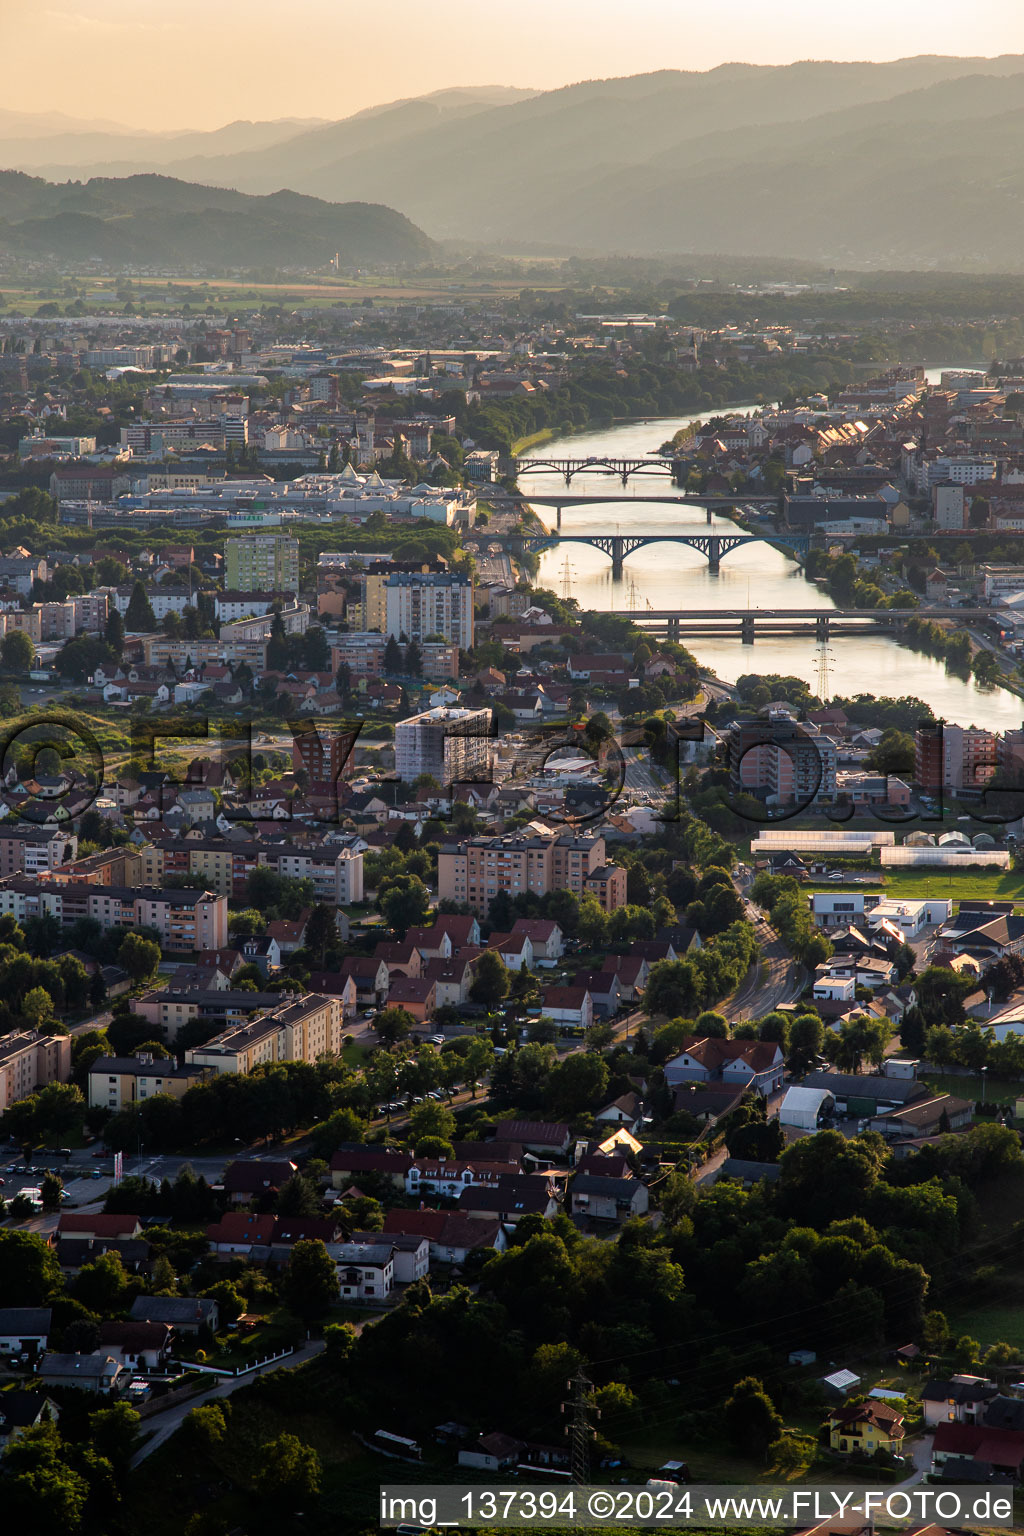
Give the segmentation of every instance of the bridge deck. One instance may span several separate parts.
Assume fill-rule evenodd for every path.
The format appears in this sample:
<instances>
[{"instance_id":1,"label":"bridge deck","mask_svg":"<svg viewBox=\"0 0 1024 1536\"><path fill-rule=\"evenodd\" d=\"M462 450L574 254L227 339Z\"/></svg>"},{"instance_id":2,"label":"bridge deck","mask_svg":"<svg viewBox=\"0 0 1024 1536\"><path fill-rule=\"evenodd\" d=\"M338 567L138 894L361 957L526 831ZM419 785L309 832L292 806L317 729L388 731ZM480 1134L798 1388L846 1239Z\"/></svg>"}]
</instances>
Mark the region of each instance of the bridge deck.
<instances>
[{"instance_id":1,"label":"bridge deck","mask_svg":"<svg viewBox=\"0 0 1024 1536\"><path fill-rule=\"evenodd\" d=\"M946 608L935 607L914 609L880 609L769 608L660 610L648 609L635 612L636 622L663 620L720 620L727 622L763 619L787 619L872 620L876 621L905 620L912 618L971 620L990 619L998 616L998 610L985 608Z\"/></svg>"}]
</instances>

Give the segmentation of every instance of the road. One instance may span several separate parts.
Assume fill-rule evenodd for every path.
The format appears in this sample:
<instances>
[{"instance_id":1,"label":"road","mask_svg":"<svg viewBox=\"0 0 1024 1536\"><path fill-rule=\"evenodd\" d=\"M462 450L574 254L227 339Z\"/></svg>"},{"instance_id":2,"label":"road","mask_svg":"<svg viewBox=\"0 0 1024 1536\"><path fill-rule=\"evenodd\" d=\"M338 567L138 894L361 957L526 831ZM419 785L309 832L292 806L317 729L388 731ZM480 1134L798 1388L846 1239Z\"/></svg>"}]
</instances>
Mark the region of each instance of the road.
<instances>
[{"instance_id":1,"label":"road","mask_svg":"<svg viewBox=\"0 0 1024 1536\"><path fill-rule=\"evenodd\" d=\"M174 1404L163 1413L155 1414L143 1421L143 1430L151 1436L132 1458L130 1465L133 1469L157 1450L176 1432L189 1412L197 1406L224 1397L249 1384L258 1376L270 1370L298 1368L324 1351L325 1345L321 1339L303 1346L284 1362L272 1362L240 1377L222 1377L209 1389L189 1396Z\"/></svg>"},{"instance_id":2,"label":"road","mask_svg":"<svg viewBox=\"0 0 1024 1536\"><path fill-rule=\"evenodd\" d=\"M744 898L747 916L754 926L761 954L735 992L716 1007L731 1023L761 1017L783 1003L795 1001L804 990L806 979L803 969L795 960L784 943L770 926L755 906ZM744 887L737 885L741 895Z\"/></svg>"}]
</instances>

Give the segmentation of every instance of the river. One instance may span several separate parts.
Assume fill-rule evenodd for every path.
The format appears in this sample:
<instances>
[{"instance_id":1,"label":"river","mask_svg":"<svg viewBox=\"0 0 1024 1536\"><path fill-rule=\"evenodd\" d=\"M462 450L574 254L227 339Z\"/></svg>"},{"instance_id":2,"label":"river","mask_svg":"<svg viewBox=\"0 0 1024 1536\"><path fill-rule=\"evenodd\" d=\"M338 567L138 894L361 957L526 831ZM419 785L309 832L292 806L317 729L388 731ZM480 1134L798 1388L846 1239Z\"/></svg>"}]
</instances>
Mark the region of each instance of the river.
<instances>
[{"instance_id":1,"label":"river","mask_svg":"<svg viewBox=\"0 0 1024 1536\"><path fill-rule=\"evenodd\" d=\"M797 563L767 543L741 546L723 558L719 572L712 575L702 554L685 545L653 544L627 556L622 579L613 582L609 557L585 545L567 544L542 556L537 584L576 598L582 607L596 610L695 609L762 607L836 607L827 593L807 579ZM987 690L947 672L943 662L910 650L882 633L877 635L833 636L829 648L829 690L833 697L870 692L884 696L915 695L928 703L937 716L962 725L976 724L998 731L1022 726L1024 701L1003 689ZM759 637L752 646L725 636L685 639L689 650L726 682L751 673L800 676L816 691L820 653L812 639L795 636ZM658 491L668 490L668 482L649 480L627 486L628 502L563 509L563 534L644 530L709 531L705 513L688 508L681 517L673 507L644 502L644 490L657 484ZM711 413L634 422L545 441L534 452L545 457L636 456L652 454L681 427ZM522 489L551 494L565 490L564 480L555 473L542 472L523 477ZM573 477L572 492L598 494L620 484L601 475ZM714 514L710 530L732 531L734 523ZM535 509L542 522L554 528L554 510L541 506ZM937 369L928 371L929 382L939 379Z\"/></svg>"}]
</instances>

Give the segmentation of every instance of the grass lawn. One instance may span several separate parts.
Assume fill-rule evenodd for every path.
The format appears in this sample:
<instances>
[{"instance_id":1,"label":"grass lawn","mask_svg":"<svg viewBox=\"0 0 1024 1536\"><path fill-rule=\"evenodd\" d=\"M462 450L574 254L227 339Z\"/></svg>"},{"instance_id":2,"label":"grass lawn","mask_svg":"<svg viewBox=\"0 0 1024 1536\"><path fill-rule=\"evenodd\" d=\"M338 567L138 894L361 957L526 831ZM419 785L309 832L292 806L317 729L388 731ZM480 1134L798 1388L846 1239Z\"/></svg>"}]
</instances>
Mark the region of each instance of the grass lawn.
<instances>
[{"instance_id":1,"label":"grass lawn","mask_svg":"<svg viewBox=\"0 0 1024 1536\"><path fill-rule=\"evenodd\" d=\"M356 1069L362 1066L370 1055L370 1051L364 1046L353 1041L342 1046L341 1057L346 1066Z\"/></svg>"},{"instance_id":2,"label":"grass lawn","mask_svg":"<svg viewBox=\"0 0 1024 1536\"><path fill-rule=\"evenodd\" d=\"M926 1074L923 1079L929 1088L937 1094L947 1093L974 1101L981 1101L984 1092L985 1102L1005 1104L1015 1102L1018 1097L1024 1097L1024 1082L1017 1079L1000 1079L987 1072L985 1082L978 1074Z\"/></svg>"},{"instance_id":3,"label":"grass lawn","mask_svg":"<svg viewBox=\"0 0 1024 1536\"><path fill-rule=\"evenodd\" d=\"M927 896L947 897L957 901L963 899L1011 900L1024 904L1024 872L1013 870L984 870L979 868L950 872L937 868L891 868L880 872L883 877L883 889L887 897L923 898Z\"/></svg>"}]
</instances>

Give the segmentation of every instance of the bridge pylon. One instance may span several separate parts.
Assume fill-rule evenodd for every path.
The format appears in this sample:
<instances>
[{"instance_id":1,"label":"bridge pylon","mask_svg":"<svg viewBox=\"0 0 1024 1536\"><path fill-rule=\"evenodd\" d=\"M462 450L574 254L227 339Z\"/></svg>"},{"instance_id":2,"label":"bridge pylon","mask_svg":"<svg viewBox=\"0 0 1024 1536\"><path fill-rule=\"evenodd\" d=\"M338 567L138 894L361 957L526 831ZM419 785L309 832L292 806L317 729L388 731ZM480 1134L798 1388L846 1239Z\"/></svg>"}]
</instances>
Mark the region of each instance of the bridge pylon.
<instances>
[{"instance_id":1,"label":"bridge pylon","mask_svg":"<svg viewBox=\"0 0 1024 1536\"><path fill-rule=\"evenodd\" d=\"M755 637L755 624L754 615L746 615L741 618L741 643L747 645L753 645Z\"/></svg>"}]
</instances>

